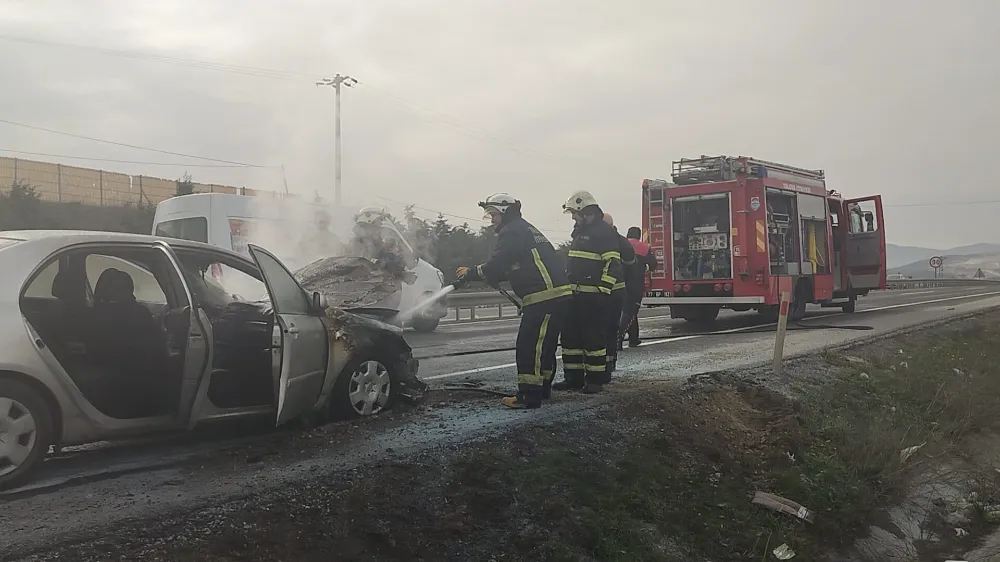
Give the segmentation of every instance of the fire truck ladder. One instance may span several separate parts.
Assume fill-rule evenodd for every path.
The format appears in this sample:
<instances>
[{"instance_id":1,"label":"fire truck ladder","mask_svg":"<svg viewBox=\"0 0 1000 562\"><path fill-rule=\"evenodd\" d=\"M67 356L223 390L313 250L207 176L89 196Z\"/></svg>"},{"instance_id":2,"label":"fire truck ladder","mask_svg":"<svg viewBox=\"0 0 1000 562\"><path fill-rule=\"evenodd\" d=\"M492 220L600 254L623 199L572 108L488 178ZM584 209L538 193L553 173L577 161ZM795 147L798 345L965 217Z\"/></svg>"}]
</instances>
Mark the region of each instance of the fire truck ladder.
<instances>
[{"instance_id":1,"label":"fire truck ladder","mask_svg":"<svg viewBox=\"0 0 1000 562\"><path fill-rule=\"evenodd\" d=\"M681 159L672 163L672 180L679 185L688 185L706 183L732 181L736 179L739 173L746 172L751 178L758 178L767 177L769 170L816 180L825 180L825 174L824 170L812 170L790 166L778 163L746 157L716 156L703 155L699 158Z\"/></svg>"},{"instance_id":2,"label":"fire truck ladder","mask_svg":"<svg viewBox=\"0 0 1000 562\"><path fill-rule=\"evenodd\" d=\"M665 223L665 215L668 211L667 204L666 189L670 186L665 180L650 180L648 183L649 191L647 212L650 224L658 224L662 231ZM647 228L647 232L649 235L648 242L653 253L657 256L660 263L659 267L650 274L650 279L666 279L665 263L667 255L667 245L672 239L672 233L665 231L658 237L654 237L653 232Z\"/></svg>"}]
</instances>

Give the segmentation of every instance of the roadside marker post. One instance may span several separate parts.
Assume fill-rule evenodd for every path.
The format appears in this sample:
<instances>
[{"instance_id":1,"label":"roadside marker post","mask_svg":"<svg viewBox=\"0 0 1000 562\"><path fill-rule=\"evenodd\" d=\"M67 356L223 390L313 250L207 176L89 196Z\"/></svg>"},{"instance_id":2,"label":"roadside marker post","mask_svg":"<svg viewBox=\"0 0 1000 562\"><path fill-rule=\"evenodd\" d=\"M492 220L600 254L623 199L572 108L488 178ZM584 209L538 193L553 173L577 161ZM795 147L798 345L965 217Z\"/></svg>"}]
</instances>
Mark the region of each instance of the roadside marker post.
<instances>
[{"instance_id":1,"label":"roadside marker post","mask_svg":"<svg viewBox=\"0 0 1000 562\"><path fill-rule=\"evenodd\" d=\"M791 292L782 292L780 298L779 312L774 350L773 369L775 375L780 375L782 370L783 348L787 325L790 300L791 296Z\"/></svg>"}]
</instances>

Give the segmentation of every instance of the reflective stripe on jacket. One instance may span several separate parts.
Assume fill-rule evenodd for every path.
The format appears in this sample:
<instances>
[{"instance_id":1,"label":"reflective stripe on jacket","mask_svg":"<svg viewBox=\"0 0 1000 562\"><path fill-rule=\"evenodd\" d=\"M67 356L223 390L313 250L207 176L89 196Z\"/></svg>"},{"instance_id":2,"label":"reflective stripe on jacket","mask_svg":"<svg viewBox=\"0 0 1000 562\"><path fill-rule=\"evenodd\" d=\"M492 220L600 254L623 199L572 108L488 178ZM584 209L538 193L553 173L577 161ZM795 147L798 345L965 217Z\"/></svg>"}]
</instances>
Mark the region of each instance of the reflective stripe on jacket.
<instances>
[{"instance_id":1,"label":"reflective stripe on jacket","mask_svg":"<svg viewBox=\"0 0 1000 562\"><path fill-rule=\"evenodd\" d=\"M495 286L502 281L509 281L512 289L525 306L571 295L572 290L562 269L557 266L557 257L554 248L543 234L522 218L519 209L509 209L504 213L502 222L498 228L496 245L487 261L470 271L469 280L483 280Z\"/></svg>"},{"instance_id":2,"label":"reflective stripe on jacket","mask_svg":"<svg viewBox=\"0 0 1000 562\"><path fill-rule=\"evenodd\" d=\"M610 294L619 281L623 280L621 258L616 231L604 222L600 215L593 224L575 227L567 261L567 277L576 292L584 292Z\"/></svg>"}]
</instances>

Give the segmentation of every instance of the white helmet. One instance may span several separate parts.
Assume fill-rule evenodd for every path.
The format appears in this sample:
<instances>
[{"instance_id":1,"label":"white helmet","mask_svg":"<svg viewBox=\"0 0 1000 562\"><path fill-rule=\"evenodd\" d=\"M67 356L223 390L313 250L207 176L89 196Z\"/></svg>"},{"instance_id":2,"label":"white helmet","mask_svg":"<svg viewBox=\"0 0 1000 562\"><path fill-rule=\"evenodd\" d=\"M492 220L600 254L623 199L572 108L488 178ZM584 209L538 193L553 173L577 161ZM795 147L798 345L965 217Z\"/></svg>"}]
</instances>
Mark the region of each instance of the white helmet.
<instances>
[{"instance_id":1,"label":"white helmet","mask_svg":"<svg viewBox=\"0 0 1000 562\"><path fill-rule=\"evenodd\" d=\"M563 205L564 213L568 214L576 212L581 212L586 208L592 206L597 206L598 204L593 195L586 191L578 191L571 195Z\"/></svg>"},{"instance_id":2,"label":"white helmet","mask_svg":"<svg viewBox=\"0 0 1000 562\"><path fill-rule=\"evenodd\" d=\"M355 224L376 225L380 224L387 215L386 209L375 206L369 206L361 209L355 219Z\"/></svg>"},{"instance_id":3,"label":"white helmet","mask_svg":"<svg viewBox=\"0 0 1000 562\"><path fill-rule=\"evenodd\" d=\"M489 220L491 210L501 214L505 213L508 208L519 203L516 199L508 194L504 193L498 193L488 196L485 201L478 203L485 211L484 220Z\"/></svg>"}]
</instances>

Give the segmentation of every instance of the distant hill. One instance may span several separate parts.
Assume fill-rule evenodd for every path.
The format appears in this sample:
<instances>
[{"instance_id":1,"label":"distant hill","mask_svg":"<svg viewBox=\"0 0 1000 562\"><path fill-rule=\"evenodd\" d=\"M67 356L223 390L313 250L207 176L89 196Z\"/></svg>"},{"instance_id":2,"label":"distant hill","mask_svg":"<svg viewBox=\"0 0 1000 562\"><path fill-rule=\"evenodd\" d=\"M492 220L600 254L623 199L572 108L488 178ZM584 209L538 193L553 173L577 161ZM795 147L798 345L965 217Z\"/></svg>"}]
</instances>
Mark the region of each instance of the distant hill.
<instances>
[{"instance_id":1,"label":"distant hill","mask_svg":"<svg viewBox=\"0 0 1000 562\"><path fill-rule=\"evenodd\" d=\"M942 251L934 249L912 246L904 246L892 244L886 244L887 260L887 265L890 269L907 265L922 260L927 260L935 255L937 255Z\"/></svg>"},{"instance_id":2,"label":"distant hill","mask_svg":"<svg viewBox=\"0 0 1000 562\"><path fill-rule=\"evenodd\" d=\"M1000 246L992 244L976 244L944 251L937 253L943 257L943 276L951 278L972 278L980 268L987 278L1000 278ZM921 259L902 266L889 269L889 273L899 273L905 276L915 278L928 278L933 276L933 270L929 265L927 259ZM969 254L963 254L958 252L984 250L985 252Z\"/></svg>"},{"instance_id":3,"label":"distant hill","mask_svg":"<svg viewBox=\"0 0 1000 562\"><path fill-rule=\"evenodd\" d=\"M941 256L945 258L945 269L949 276L955 276L948 271L953 265L958 268L957 272L966 268L963 263L967 262L972 263L983 259L988 263L991 256L1000 259L1000 244L984 243L978 243L944 250L911 246L903 246L892 244L887 244L887 264L890 273L902 273L909 276L922 277L933 272L928 263L929 258L936 256ZM968 275L971 276L975 273L975 269ZM984 273L988 274L984 266ZM907 272L918 272L916 274Z\"/></svg>"}]
</instances>

